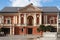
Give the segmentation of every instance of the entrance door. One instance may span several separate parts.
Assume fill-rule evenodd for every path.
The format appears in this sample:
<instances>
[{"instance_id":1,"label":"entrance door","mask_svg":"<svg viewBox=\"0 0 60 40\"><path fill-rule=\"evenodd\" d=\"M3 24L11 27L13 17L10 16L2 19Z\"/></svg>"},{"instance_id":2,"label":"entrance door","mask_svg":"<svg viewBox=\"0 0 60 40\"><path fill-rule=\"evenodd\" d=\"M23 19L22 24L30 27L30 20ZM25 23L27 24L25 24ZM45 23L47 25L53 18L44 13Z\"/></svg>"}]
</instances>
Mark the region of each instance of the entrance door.
<instances>
[{"instance_id":1,"label":"entrance door","mask_svg":"<svg viewBox=\"0 0 60 40\"><path fill-rule=\"evenodd\" d=\"M10 28L2 28L2 31L6 34L10 34Z\"/></svg>"},{"instance_id":2,"label":"entrance door","mask_svg":"<svg viewBox=\"0 0 60 40\"><path fill-rule=\"evenodd\" d=\"M32 28L28 28L28 34L32 34Z\"/></svg>"},{"instance_id":3,"label":"entrance door","mask_svg":"<svg viewBox=\"0 0 60 40\"><path fill-rule=\"evenodd\" d=\"M19 35L20 34L19 31L20 31L19 27L15 27L14 31L14 35Z\"/></svg>"}]
</instances>

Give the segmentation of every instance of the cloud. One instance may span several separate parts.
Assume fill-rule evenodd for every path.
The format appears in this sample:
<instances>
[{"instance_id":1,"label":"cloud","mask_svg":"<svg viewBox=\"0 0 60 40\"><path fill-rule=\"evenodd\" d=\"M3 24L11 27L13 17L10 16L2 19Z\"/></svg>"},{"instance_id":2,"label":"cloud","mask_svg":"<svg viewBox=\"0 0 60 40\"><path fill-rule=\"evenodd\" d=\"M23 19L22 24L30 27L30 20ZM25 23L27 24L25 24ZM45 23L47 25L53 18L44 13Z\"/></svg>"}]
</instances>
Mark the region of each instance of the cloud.
<instances>
[{"instance_id":1,"label":"cloud","mask_svg":"<svg viewBox=\"0 0 60 40\"><path fill-rule=\"evenodd\" d=\"M52 2L54 0L42 0L42 2Z\"/></svg>"},{"instance_id":2,"label":"cloud","mask_svg":"<svg viewBox=\"0 0 60 40\"><path fill-rule=\"evenodd\" d=\"M20 6L24 6L30 3L29 2L28 0L10 0L11 2L11 4L13 7L18 6L19 7Z\"/></svg>"},{"instance_id":3,"label":"cloud","mask_svg":"<svg viewBox=\"0 0 60 40\"><path fill-rule=\"evenodd\" d=\"M27 5L31 3L33 3L33 5L38 6L42 6L40 2L41 2L41 0L37 1L39 0L10 0L11 4L11 6L16 7L17 6L18 7L22 7Z\"/></svg>"}]
</instances>

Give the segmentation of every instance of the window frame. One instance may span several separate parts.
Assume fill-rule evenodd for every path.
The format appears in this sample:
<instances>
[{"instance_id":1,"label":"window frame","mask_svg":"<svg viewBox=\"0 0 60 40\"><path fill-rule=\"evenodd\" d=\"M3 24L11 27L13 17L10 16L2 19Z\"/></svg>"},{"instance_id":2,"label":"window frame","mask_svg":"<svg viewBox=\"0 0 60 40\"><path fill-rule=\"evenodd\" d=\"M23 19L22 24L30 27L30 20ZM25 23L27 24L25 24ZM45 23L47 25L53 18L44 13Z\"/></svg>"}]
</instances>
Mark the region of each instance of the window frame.
<instances>
[{"instance_id":1,"label":"window frame","mask_svg":"<svg viewBox=\"0 0 60 40\"><path fill-rule=\"evenodd\" d=\"M11 24L11 18L9 17L7 18L6 19L6 24ZM8 23L8 20L10 20L10 23Z\"/></svg>"}]
</instances>

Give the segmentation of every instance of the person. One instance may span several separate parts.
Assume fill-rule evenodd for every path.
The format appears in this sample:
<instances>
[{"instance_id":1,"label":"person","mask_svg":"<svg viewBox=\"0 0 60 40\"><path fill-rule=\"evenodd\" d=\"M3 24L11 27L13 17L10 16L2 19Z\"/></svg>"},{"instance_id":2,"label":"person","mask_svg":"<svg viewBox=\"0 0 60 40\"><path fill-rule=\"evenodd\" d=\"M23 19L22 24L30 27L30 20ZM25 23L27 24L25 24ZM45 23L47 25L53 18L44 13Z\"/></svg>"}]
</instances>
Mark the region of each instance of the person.
<instances>
[{"instance_id":1,"label":"person","mask_svg":"<svg viewBox=\"0 0 60 40\"><path fill-rule=\"evenodd\" d=\"M43 31L40 31L40 36L43 37Z\"/></svg>"}]
</instances>

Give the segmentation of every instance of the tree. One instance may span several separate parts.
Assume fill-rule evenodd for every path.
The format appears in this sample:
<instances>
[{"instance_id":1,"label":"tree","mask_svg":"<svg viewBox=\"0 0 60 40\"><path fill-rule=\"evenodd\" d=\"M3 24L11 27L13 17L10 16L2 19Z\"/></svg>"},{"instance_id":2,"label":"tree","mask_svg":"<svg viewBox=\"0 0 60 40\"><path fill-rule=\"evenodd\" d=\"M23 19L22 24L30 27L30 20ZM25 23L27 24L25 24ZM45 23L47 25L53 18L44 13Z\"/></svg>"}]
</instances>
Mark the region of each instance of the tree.
<instances>
[{"instance_id":1,"label":"tree","mask_svg":"<svg viewBox=\"0 0 60 40\"><path fill-rule=\"evenodd\" d=\"M46 27L43 25L41 25L37 28L38 32L42 31L45 32L46 31Z\"/></svg>"},{"instance_id":2,"label":"tree","mask_svg":"<svg viewBox=\"0 0 60 40\"><path fill-rule=\"evenodd\" d=\"M54 26L48 25L49 26L40 25L37 29L38 32L43 31L44 32L48 31L52 32L56 32L56 28L52 27Z\"/></svg>"},{"instance_id":3,"label":"tree","mask_svg":"<svg viewBox=\"0 0 60 40\"><path fill-rule=\"evenodd\" d=\"M51 27L50 29L50 25L48 26L46 26L46 31L50 31Z\"/></svg>"},{"instance_id":4,"label":"tree","mask_svg":"<svg viewBox=\"0 0 60 40\"><path fill-rule=\"evenodd\" d=\"M50 25L46 26L46 31L50 31L51 32L52 31L54 27Z\"/></svg>"}]
</instances>

